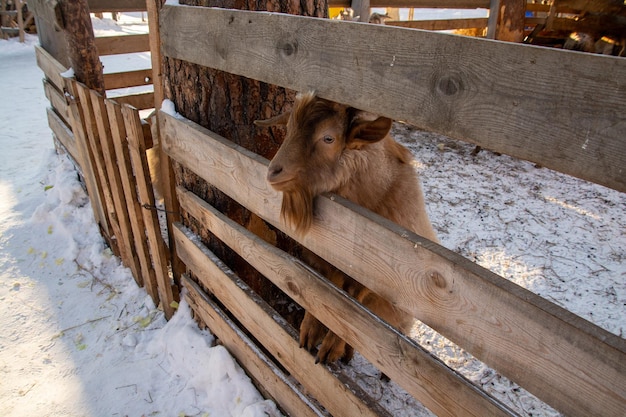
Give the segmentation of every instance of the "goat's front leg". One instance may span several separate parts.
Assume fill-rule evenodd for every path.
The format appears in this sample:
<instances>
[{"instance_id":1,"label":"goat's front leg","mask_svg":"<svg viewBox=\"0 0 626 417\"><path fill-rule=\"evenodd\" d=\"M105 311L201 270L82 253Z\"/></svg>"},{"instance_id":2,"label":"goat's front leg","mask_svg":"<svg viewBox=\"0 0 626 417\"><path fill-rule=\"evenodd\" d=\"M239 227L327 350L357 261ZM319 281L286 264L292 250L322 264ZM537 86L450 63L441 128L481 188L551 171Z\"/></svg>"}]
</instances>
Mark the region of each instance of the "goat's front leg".
<instances>
[{"instance_id":1,"label":"goat's front leg","mask_svg":"<svg viewBox=\"0 0 626 417\"><path fill-rule=\"evenodd\" d=\"M306 310L305 315L300 327L300 348L304 347L310 352L320 343L329 330L318 320Z\"/></svg>"},{"instance_id":2,"label":"goat's front leg","mask_svg":"<svg viewBox=\"0 0 626 417\"><path fill-rule=\"evenodd\" d=\"M349 363L353 356L354 350L352 346L347 343L331 331L328 331L322 342L316 358L316 363L331 363L340 359L345 363ZM361 303L367 298L371 291L354 280L347 280L344 284L344 290Z\"/></svg>"}]
</instances>

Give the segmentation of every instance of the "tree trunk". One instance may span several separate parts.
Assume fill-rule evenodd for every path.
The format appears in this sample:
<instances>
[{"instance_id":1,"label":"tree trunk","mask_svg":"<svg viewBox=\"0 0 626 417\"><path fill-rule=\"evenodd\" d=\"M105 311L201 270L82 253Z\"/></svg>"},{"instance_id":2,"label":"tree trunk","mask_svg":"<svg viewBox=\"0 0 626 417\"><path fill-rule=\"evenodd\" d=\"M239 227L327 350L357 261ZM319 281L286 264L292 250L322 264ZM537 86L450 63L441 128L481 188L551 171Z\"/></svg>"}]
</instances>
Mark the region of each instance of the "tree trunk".
<instances>
[{"instance_id":1,"label":"tree trunk","mask_svg":"<svg viewBox=\"0 0 626 417\"><path fill-rule=\"evenodd\" d=\"M105 95L105 90L102 65L100 61L98 52L95 43L94 35L88 6L86 0L61 0L59 4L63 21L62 25L65 32L67 44L67 51L71 67L73 68L76 79L91 89L98 91L100 94Z\"/></svg>"},{"instance_id":2,"label":"tree trunk","mask_svg":"<svg viewBox=\"0 0 626 417\"><path fill-rule=\"evenodd\" d=\"M187 118L266 158L271 159L282 142L285 132L281 129L258 129L253 124L254 120L268 118L291 108L296 93L283 88L167 57L163 61L163 75L165 87L165 96L174 102L178 112ZM268 241L293 253L299 249L291 240L233 201L222 193L179 165L175 165L176 182L191 190L231 218ZM245 281L263 298L294 324L301 318L301 311L294 314L287 313L289 303L284 303L286 297L267 280L203 228L183 213L184 222L202 237L206 245ZM181 4L196 6L233 8L240 9L278 12L327 18L327 0L304 0L300 1L272 0L180 0Z\"/></svg>"}]
</instances>

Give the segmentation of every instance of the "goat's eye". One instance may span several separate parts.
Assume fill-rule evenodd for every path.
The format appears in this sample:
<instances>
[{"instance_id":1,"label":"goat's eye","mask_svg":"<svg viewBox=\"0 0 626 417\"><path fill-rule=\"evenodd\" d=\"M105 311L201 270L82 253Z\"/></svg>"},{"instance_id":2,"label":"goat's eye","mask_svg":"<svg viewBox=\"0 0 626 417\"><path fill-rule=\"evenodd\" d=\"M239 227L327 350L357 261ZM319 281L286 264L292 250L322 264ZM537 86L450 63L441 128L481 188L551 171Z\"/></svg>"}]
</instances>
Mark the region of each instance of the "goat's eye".
<instances>
[{"instance_id":1,"label":"goat's eye","mask_svg":"<svg viewBox=\"0 0 626 417\"><path fill-rule=\"evenodd\" d=\"M335 140L335 138L331 136L327 135L323 138L324 143L330 144L334 142Z\"/></svg>"}]
</instances>

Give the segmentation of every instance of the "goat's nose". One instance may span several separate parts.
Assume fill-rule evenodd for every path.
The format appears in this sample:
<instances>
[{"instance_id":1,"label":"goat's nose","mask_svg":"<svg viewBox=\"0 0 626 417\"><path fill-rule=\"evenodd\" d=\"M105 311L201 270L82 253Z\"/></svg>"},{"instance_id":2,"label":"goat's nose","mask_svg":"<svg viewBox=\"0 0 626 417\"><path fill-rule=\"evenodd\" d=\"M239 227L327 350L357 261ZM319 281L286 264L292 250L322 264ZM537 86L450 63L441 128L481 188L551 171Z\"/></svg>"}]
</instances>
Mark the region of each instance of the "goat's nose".
<instances>
[{"instance_id":1,"label":"goat's nose","mask_svg":"<svg viewBox=\"0 0 626 417\"><path fill-rule=\"evenodd\" d=\"M283 169L283 167L278 165L279 166L274 166L270 165L269 169L268 167L267 180L270 182L274 182L275 179L282 173Z\"/></svg>"}]
</instances>

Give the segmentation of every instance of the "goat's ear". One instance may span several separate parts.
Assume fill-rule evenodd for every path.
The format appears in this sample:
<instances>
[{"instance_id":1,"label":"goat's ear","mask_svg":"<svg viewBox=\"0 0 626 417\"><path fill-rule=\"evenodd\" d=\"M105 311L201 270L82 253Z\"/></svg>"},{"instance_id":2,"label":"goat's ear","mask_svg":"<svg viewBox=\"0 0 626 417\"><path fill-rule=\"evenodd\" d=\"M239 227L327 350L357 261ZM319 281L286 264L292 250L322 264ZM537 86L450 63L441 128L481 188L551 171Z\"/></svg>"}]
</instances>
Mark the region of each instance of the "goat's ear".
<instances>
[{"instance_id":1,"label":"goat's ear","mask_svg":"<svg viewBox=\"0 0 626 417\"><path fill-rule=\"evenodd\" d=\"M253 122L256 126L263 127L267 127L279 125L286 125L289 119L291 112L287 112L265 120L256 120Z\"/></svg>"},{"instance_id":2,"label":"goat's ear","mask_svg":"<svg viewBox=\"0 0 626 417\"><path fill-rule=\"evenodd\" d=\"M392 124L392 120L385 117L379 117L374 120L354 119L348 133L346 144L350 147L357 147L369 143L373 143L382 140L390 131Z\"/></svg>"}]
</instances>

